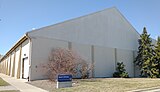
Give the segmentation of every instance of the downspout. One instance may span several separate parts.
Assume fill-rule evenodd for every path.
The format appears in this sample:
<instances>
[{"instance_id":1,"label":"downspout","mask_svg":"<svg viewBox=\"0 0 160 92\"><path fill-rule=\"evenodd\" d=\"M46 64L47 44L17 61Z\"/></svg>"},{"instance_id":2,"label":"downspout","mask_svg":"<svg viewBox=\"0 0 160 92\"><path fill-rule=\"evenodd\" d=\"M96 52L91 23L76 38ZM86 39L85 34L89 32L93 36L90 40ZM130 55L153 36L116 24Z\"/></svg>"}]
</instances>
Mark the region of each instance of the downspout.
<instances>
[{"instance_id":1,"label":"downspout","mask_svg":"<svg viewBox=\"0 0 160 92\"><path fill-rule=\"evenodd\" d=\"M28 81L32 80L31 79L31 58L32 54L31 56L32 52L32 45L31 36L30 38L27 31L26 36L29 40L29 46L30 44L29 49L29 72L28 76L29 74Z\"/></svg>"}]
</instances>

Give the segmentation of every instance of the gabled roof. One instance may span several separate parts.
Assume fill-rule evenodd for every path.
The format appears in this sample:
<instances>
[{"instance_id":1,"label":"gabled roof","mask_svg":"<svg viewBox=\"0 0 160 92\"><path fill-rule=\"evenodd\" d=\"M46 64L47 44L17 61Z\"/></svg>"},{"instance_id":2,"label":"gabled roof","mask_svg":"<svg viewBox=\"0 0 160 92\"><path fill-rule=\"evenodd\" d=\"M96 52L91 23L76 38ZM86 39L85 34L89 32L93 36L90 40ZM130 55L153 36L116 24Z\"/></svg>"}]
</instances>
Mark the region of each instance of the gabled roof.
<instances>
[{"instance_id":1,"label":"gabled roof","mask_svg":"<svg viewBox=\"0 0 160 92\"><path fill-rule=\"evenodd\" d=\"M60 23L45 27L28 32L28 34L31 38L34 37L40 37L52 39L57 39L62 40L79 43L83 44L87 44L101 46L116 48L126 49L133 50L137 50L138 44L137 39L138 41L139 35L139 34L134 28L119 11L119 10L114 7L112 8L110 8L100 11L77 18L73 19Z\"/></svg>"},{"instance_id":2,"label":"gabled roof","mask_svg":"<svg viewBox=\"0 0 160 92\"><path fill-rule=\"evenodd\" d=\"M122 13L115 7L110 7L112 8L109 8L102 10L89 14L85 15L75 18L68 20L58 23L47 26L40 28L29 31L26 33L30 33L34 32L45 29L49 27L52 27L58 25L64 24L64 23L76 20L82 18L96 14L102 12L112 10L116 10L118 13L119 11L119 13L130 25L131 26L133 27L133 28L137 33L138 34L140 35L138 31L136 31L136 30L127 19L122 15L124 14L120 14Z\"/></svg>"}]
</instances>

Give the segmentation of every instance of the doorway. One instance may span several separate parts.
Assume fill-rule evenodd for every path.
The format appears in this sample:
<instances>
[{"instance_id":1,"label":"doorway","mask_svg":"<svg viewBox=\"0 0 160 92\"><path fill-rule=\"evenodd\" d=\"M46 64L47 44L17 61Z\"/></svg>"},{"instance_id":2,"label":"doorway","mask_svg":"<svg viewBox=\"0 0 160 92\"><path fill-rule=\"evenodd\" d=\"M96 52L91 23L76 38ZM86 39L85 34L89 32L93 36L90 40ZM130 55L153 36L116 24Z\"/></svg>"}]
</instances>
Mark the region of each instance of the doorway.
<instances>
[{"instance_id":1,"label":"doorway","mask_svg":"<svg viewBox=\"0 0 160 92\"><path fill-rule=\"evenodd\" d=\"M22 78L27 79L28 79L29 75L29 62L28 57L24 58L23 59L23 60L22 64L23 62L22 67Z\"/></svg>"}]
</instances>

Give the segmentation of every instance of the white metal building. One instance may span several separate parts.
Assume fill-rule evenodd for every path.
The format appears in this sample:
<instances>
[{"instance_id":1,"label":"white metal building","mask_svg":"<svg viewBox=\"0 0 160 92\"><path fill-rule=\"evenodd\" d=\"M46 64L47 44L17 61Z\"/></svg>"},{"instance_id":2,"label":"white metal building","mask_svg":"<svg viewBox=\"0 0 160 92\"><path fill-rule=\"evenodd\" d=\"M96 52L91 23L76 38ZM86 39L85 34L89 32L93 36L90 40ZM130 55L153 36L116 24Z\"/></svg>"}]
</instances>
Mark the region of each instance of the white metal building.
<instances>
[{"instance_id":1,"label":"white metal building","mask_svg":"<svg viewBox=\"0 0 160 92\"><path fill-rule=\"evenodd\" d=\"M115 7L107 9L101 11L77 18L73 19L60 23L45 27L28 32L8 51L1 60L0 63L1 72L13 77L20 78L26 78L29 76L30 80L42 79L46 77L46 73L41 71L43 71L43 67L40 65L48 61L48 57L52 49L57 47L73 49L81 56L89 62L94 64L94 77L112 77L113 72L115 72L117 62L122 62L126 65L126 69L130 76L131 77L135 77L137 73L133 63L136 53L138 46L138 42L139 34L133 27Z\"/></svg>"}]
</instances>

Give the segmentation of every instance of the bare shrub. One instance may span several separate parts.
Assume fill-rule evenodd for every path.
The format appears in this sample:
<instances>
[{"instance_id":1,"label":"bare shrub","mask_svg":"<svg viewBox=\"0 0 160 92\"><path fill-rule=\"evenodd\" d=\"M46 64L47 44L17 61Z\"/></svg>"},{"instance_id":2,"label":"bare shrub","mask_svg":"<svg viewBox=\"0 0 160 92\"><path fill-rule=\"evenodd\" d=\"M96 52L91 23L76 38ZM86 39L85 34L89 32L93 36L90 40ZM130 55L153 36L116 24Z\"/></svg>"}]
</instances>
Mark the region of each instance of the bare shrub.
<instances>
[{"instance_id":1,"label":"bare shrub","mask_svg":"<svg viewBox=\"0 0 160 92\"><path fill-rule=\"evenodd\" d=\"M52 50L50 55L49 58L49 63L44 67L46 68L48 72L48 76L50 80L54 81L56 78L58 74L73 74L71 75L75 76L79 73L81 78L88 78L89 76L90 71L91 69L85 60L83 59L73 51L71 50L59 48L54 49Z\"/></svg>"},{"instance_id":2,"label":"bare shrub","mask_svg":"<svg viewBox=\"0 0 160 92\"><path fill-rule=\"evenodd\" d=\"M85 61L81 61L78 65L78 69L77 67L79 74L80 72L80 76L83 80L84 79L91 77L93 75L89 75L92 73L93 65L94 64L89 64Z\"/></svg>"}]
</instances>

